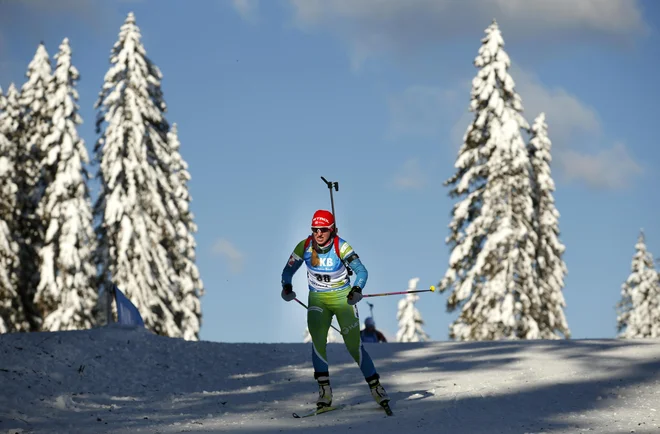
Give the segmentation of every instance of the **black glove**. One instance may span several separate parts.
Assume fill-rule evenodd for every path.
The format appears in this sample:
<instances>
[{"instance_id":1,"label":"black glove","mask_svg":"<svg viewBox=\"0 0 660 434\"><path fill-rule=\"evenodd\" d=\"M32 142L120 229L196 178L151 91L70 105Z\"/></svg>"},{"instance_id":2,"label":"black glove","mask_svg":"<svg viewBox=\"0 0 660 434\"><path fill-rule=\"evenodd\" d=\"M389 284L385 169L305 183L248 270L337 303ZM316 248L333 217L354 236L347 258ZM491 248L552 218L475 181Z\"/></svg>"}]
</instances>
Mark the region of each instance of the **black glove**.
<instances>
[{"instance_id":1,"label":"black glove","mask_svg":"<svg viewBox=\"0 0 660 434\"><path fill-rule=\"evenodd\" d=\"M293 290L291 284L285 284L282 289L281 296L284 300L288 302L291 301L296 298L296 294Z\"/></svg>"},{"instance_id":2,"label":"black glove","mask_svg":"<svg viewBox=\"0 0 660 434\"><path fill-rule=\"evenodd\" d=\"M351 290L348 294L347 297L349 306L350 305L354 305L360 301L363 297L362 294L362 290L363 289L358 286L353 286Z\"/></svg>"}]
</instances>

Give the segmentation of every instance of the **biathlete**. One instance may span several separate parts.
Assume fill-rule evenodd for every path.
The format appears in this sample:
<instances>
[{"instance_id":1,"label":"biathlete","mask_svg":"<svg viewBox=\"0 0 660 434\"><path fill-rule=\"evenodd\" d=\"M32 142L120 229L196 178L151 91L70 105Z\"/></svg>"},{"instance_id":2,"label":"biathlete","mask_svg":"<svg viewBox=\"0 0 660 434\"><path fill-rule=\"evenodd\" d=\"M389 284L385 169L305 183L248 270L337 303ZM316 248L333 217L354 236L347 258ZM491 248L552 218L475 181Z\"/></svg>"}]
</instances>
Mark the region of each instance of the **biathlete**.
<instances>
[{"instance_id":1,"label":"biathlete","mask_svg":"<svg viewBox=\"0 0 660 434\"><path fill-rule=\"evenodd\" d=\"M334 217L328 210L317 210L313 216L311 225L312 235L297 244L282 272L282 286L281 297L288 302L297 298L292 286L292 278L304 261L307 267L307 277L309 290L307 320L308 327L312 340L312 357L314 376L319 386L319 396L317 402L319 408L332 405L332 389L330 385L328 361L326 355L327 336L333 316L337 317L346 348L359 367L369 387L373 397L380 406L391 401L379 380L379 376L372 360L362 344L360 333L360 325L357 304L362 298L362 291L367 282L368 272L351 246L343 239L337 235ZM350 275L353 271L356 275L354 283L351 287Z\"/></svg>"}]
</instances>

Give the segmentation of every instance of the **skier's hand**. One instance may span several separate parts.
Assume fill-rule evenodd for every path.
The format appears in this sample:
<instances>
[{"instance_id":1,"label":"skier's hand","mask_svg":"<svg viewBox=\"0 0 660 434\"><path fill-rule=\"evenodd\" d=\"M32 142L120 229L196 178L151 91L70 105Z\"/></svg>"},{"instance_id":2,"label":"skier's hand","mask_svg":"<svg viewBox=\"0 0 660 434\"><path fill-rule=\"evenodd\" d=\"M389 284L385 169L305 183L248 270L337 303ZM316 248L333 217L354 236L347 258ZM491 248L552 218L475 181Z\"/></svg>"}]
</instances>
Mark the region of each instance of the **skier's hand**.
<instances>
[{"instance_id":1,"label":"skier's hand","mask_svg":"<svg viewBox=\"0 0 660 434\"><path fill-rule=\"evenodd\" d=\"M291 284L285 284L282 289L281 296L284 300L288 302L291 301L296 298L296 294L293 290Z\"/></svg>"},{"instance_id":2,"label":"skier's hand","mask_svg":"<svg viewBox=\"0 0 660 434\"><path fill-rule=\"evenodd\" d=\"M363 289L358 286L353 286L351 290L348 294L347 297L349 306L350 305L354 305L360 301L363 297L362 294L362 290Z\"/></svg>"}]
</instances>

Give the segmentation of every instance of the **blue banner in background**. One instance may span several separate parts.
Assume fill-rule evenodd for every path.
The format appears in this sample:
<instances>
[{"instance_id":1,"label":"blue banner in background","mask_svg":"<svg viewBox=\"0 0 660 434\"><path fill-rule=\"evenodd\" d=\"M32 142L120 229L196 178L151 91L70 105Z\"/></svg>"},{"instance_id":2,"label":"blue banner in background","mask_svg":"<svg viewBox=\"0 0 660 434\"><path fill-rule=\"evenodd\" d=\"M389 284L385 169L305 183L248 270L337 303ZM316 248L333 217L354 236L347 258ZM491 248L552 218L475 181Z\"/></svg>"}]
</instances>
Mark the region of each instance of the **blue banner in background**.
<instances>
[{"instance_id":1,"label":"blue banner in background","mask_svg":"<svg viewBox=\"0 0 660 434\"><path fill-rule=\"evenodd\" d=\"M114 286L115 298L118 316L118 323L122 325L135 326L139 326L144 327L144 322L138 310L135 306L122 292L115 284Z\"/></svg>"}]
</instances>

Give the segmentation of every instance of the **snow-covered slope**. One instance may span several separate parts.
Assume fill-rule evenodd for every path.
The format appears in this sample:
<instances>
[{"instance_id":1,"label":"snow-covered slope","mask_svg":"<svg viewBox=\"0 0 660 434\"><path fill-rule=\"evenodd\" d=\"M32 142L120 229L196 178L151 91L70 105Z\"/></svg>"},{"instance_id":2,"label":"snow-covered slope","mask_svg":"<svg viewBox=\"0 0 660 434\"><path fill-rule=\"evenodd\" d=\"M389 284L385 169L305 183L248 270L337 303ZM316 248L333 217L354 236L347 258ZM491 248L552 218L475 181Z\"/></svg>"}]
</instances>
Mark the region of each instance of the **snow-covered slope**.
<instances>
[{"instance_id":1,"label":"snow-covered slope","mask_svg":"<svg viewBox=\"0 0 660 434\"><path fill-rule=\"evenodd\" d=\"M82 331L0 334L0 433L138 433L220 432L231 433L311 432L316 433L548 433L660 433L660 340L537 341L458 343L446 342L366 344L393 399L394 416L389 417L375 405L361 376L342 344L328 344L335 403L349 403L348 408L305 419L293 419L291 413L312 407L318 393L311 369L311 344L218 343L186 341L157 336L143 330L130 330L113 327Z\"/></svg>"}]
</instances>

